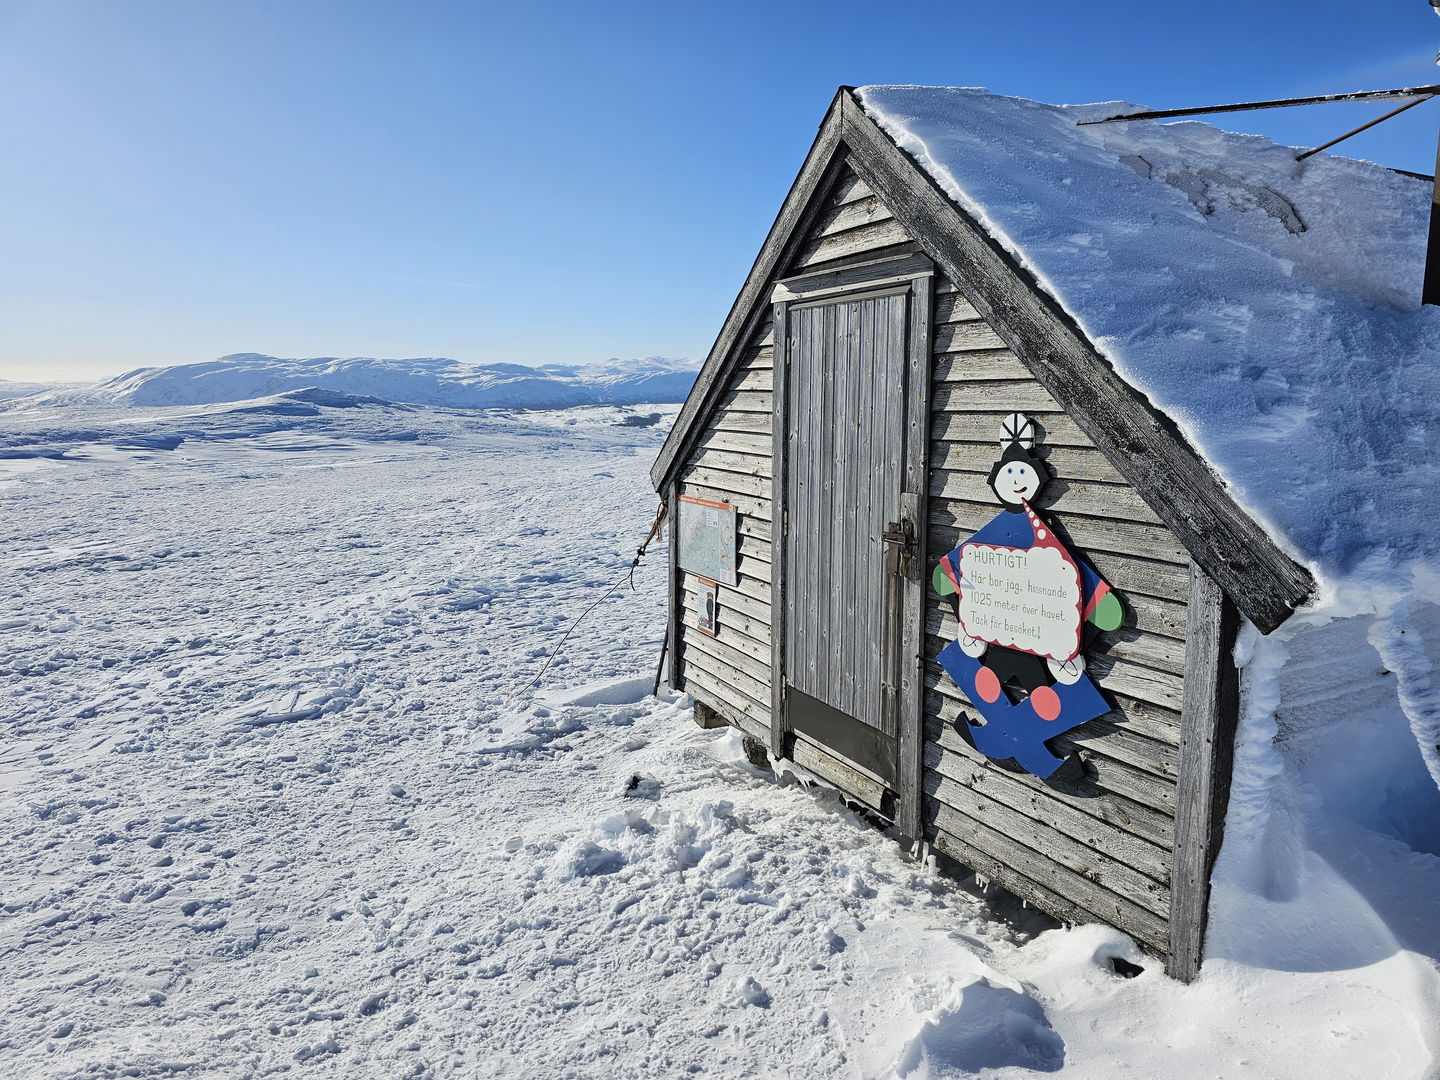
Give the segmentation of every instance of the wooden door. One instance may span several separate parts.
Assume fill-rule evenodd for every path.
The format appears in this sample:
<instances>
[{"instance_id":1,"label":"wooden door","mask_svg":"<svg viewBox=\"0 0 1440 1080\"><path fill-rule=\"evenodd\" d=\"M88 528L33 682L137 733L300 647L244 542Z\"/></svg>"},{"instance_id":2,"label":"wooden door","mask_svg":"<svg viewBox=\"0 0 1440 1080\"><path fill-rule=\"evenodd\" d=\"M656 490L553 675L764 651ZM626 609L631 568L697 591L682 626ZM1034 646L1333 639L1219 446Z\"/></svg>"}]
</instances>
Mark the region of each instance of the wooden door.
<instances>
[{"instance_id":1,"label":"wooden door","mask_svg":"<svg viewBox=\"0 0 1440 1080\"><path fill-rule=\"evenodd\" d=\"M896 694L903 579L898 549L907 525L902 503L906 448L910 289L905 287L884 292L788 305L786 321L784 527L783 693L787 726L876 774L893 787L896 773L898 704ZM919 524L908 522L911 538Z\"/></svg>"}]
</instances>

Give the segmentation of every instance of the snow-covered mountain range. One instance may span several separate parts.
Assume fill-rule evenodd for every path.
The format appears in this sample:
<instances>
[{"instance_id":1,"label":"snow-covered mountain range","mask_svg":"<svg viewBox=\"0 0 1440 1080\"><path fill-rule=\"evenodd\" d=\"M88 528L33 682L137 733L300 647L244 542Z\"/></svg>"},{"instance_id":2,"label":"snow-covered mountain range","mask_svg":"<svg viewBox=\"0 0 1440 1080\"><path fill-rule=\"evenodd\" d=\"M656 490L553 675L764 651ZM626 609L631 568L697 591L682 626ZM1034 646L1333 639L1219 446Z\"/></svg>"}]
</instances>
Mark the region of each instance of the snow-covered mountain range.
<instances>
[{"instance_id":1,"label":"snow-covered mountain range","mask_svg":"<svg viewBox=\"0 0 1440 1080\"><path fill-rule=\"evenodd\" d=\"M390 402L459 408L556 408L603 404L618 405L683 401L698 371L699 361L651 357L631 360L613 359L582 365L469 364L446 358L389 359L356 357L281 358L242 352L203 363L141 368L86 387L53 390L41 396L46 404L190 406L249 400L311 387Z\"/></svg>"}]
</instances>

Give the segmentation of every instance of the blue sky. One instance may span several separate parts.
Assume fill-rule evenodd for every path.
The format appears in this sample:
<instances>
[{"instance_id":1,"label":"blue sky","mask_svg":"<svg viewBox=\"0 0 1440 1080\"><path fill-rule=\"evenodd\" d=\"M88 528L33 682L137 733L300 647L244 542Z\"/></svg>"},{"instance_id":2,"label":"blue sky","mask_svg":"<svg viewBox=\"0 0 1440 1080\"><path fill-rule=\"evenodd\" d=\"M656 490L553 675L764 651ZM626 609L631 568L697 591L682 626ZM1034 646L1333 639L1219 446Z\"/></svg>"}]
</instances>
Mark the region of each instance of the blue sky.
<instances>
[{"instance_id":1,"label":"blue sky","mask_svg":"<svg viewBox=\"0 0 1440 1080\"><path fill-rule=\"evenodd\" d=\"M433 0L0 0L0 378L94 378L145 365L193 362L240 350L282 355L451 356L468 362L583 362L611 356L702 356L729 307L837 85L895 82L971 85L1061 103L1121 98L1161 107L1440 82L1433 60L1440 26L1424 0L1015 3L930 2L497 4ZM1429 103L1346 144L1344 153L1431 173L1440 104ZM1347 105L1236 115L1225 126L1313 146L1384 110L1380 105Z\"/></svg>"}]
</instances>

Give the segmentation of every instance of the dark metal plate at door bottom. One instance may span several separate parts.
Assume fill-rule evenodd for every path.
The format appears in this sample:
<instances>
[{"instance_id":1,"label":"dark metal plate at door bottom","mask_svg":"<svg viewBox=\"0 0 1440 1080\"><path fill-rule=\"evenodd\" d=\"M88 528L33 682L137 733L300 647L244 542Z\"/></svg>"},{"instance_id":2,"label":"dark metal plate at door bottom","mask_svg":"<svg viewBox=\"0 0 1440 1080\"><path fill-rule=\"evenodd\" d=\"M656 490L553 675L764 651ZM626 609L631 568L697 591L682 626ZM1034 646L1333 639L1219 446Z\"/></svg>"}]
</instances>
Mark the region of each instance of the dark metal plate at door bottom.
<instances>
[{"instance_id":1,"label":"dark metal plate at door bottom","mask_svg":"<svg viewBox=\"0 0 1440 1080\"><path fill-rule=\"evenodd\" d=\"M875 728L802 692L787 684L785 688L789 726L824 747L830 748L879 777L890 787L894 787L897 764L896 741Z\"/></svg>"}]
</instances>

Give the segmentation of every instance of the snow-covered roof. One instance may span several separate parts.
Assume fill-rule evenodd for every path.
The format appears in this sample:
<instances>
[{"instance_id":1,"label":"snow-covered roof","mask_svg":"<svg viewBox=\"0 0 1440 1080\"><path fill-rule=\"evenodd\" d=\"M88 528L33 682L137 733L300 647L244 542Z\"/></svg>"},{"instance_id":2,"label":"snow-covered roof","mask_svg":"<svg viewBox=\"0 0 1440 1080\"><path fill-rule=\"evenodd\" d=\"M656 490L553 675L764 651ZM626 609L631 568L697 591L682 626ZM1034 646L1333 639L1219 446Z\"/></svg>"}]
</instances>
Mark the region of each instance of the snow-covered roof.
<instances>
[{"instance_id":1,"label":"snow-covered roof","mask_svg":"<svg viewBox=\"0 0 1440 1080\"><path fill-rule=\"evenodd\" d=\"M1061 304L1122 377L1169 415L1230 486L1235 498L1281 542L1333 584L1358 572L1429 560L1439 553L1428 518L1440 474L1440 442L1432 437L1440 407L1440 309L1419 305L1431 192L1428 184L1375 164L1324 154L1297 163L1295 149L1197 122L1076 125L1138 107L1119 103L1061 107L964 88L871 86L855 92L868 115Z\"/></svg>"}]
</instances>

